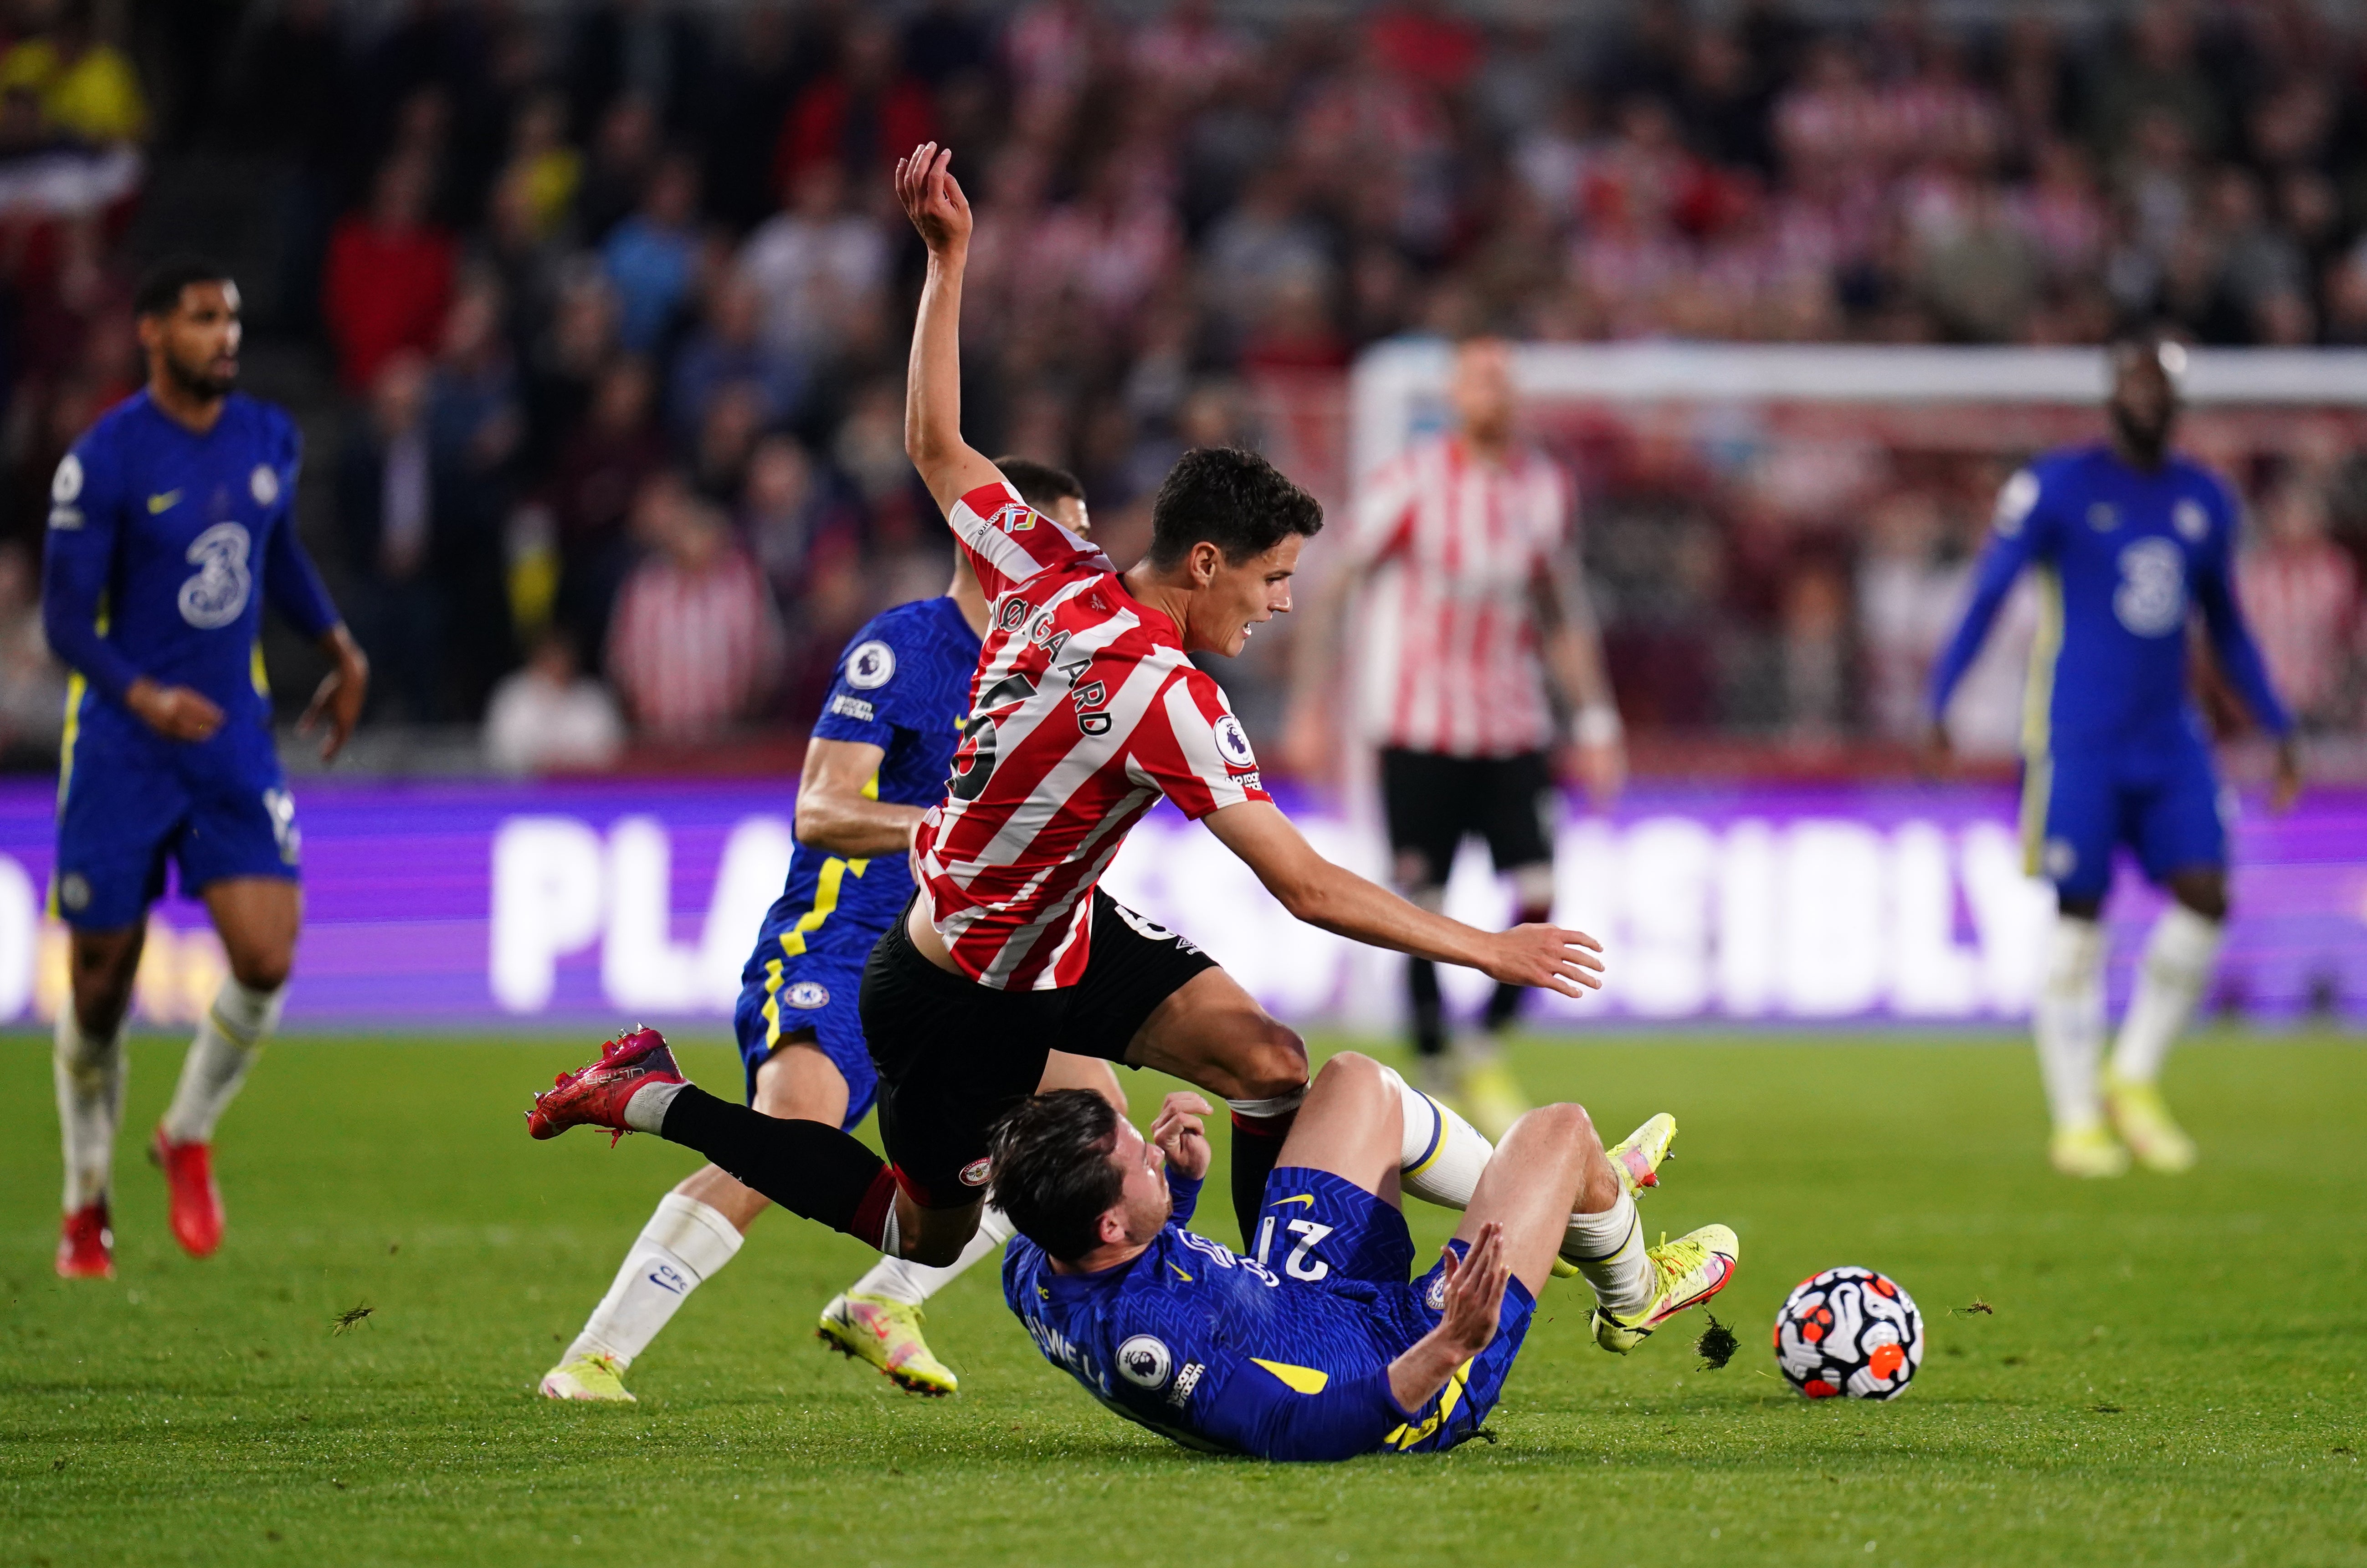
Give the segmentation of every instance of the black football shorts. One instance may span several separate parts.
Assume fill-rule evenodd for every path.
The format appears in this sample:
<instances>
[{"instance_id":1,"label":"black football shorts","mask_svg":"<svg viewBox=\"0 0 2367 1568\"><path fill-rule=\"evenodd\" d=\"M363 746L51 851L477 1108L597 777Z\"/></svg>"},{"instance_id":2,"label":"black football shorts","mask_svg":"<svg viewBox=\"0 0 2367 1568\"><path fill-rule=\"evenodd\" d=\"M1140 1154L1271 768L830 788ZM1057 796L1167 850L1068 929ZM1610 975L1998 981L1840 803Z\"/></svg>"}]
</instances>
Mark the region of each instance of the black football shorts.
<instances>
[{"instance_id":1,"label":"black football shorts","mask_svg":"<svg viewBox=\"0 0 2367 1568\"><path fill-rule=\"evenodd\" d=\"M1387 748L1380 752L1380 782L1393 860L1419 857L1426 885L1444 886L1462 840L1473 834L1485 839L1497 872L1551 863L1551 817L1557 798L1546 753L1537 750L1503 757L1462 757Z\"/></svg>"},{"instance_id":2,"label":"black football shorts","mask_svg":"<svg viewBox=\"0 0 2367 1568\"><path fill-rule=\"evenodd\" d=\"M1082 978L1074 987L1049 990L998 990L939 968L916 951L900 916L875 945L865 971L859 1001L864 1030L878 1078L878 1114L886 1154L904 1189L924 1208L962 1208L978 1200L988 1178L988 1129L1005 1110L1036 1090L1051 1050L1123 1062L1134 1036L1159 1004L1216 962L1189 942L1130 910L1097 887L1093 890L1089 958Z\"/></svg>"}]
</instances>

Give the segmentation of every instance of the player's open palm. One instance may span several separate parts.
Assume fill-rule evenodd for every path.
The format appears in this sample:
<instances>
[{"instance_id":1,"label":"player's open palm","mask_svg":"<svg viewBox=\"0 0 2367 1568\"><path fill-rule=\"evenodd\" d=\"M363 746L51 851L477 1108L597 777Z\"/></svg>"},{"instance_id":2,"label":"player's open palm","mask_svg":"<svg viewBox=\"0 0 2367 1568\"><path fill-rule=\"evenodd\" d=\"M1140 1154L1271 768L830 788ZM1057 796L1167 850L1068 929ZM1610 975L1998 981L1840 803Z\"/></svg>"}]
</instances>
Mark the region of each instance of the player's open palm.
<instances>
[{"instance_id":1,"label":"player's open palm","mask_svg":"<svg viewBox=\"0 0 2367 1568\"><path fill-rule=\"evenodd\" d=\"M1511 1267L1503 1243L1501 1224L1488 1222L1460 1261L1450 1247L1442 1250L1445 1281L1441 1321L1434 1332L1458 1361L1478 1354L1493 1340L1499 1325L1501 1301L1511 1278Z\"/></svg>"},{"instance_id":2,"label":"player's open palm","mask_svg":"<svg viewBox=\"0 0 2367 1568\"><path fill-rule=\"evenodd\" d=\"M899 200L932 254L940 254L965 250L972 230L972 213L957 181L948 173L952 150L926 141L897 164L894 179Z\"/></svg>"},{"instance_id":3,"label":"player's open palm","mask_svg":"<svg viewBox=\"0 0 2367 1568\"><path fill-rule=\"evenodd\" d=\"M1557 990L1570 996L1581 995L1584 988L1601 988L1602 944L1587 933L1543 923L1519 925L1492 937L1486 960L1478 966L1492 978L1503 983Z\"/></svg>"}]
</instances>

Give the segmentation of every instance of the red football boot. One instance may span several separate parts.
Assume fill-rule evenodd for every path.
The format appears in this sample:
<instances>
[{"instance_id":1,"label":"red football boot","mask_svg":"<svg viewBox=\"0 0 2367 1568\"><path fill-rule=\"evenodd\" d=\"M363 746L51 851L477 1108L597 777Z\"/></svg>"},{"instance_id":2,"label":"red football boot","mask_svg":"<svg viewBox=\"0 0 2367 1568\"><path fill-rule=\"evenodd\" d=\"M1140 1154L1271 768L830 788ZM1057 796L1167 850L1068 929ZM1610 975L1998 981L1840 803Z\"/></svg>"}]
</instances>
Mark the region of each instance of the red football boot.
<instances>
[{"instance_id":1,"label":"red football boot","mask_svg":"<svg viewBox=\"0 0 2367 1568\"><path fill-rule=\"evenodd\" d=\"M617 1138L633 1130L624 1120L626 1106L639 1090L652 1084L687 1083L662 1034L652 1029L639 1028L606 1043L599 1060L577 1072L559 1075L552 1089L538 1095L527 1116L531 1135L538 1140L552 1138L576 1124L608 1128Z\"/></svg>"},{"instance_id":2,"label":"red football boot","mask_svg":"<svg viewBox=\"0 0 2367 1568\"><path fill-rule=\"evenodd\" d=\"M169 1224L175 1238L191 1257L201 1258L210 1256L221 1246L225 1224L222 1201L211 1171L210 1142L173 1143L161 1124L153 1135L150 1150L152 1161L164 1172L169 1190Z\"/></svg>"},{"instance_id":3,"label":"red football boot","mask_svg":"<svg viewBox=\"0 0 2367 1568\"><path fill-rule=\"evenodd\" d=\"M63 1216L55 1263L57 1275L66 1279L111 1279L114 1275L111 1228L108 1203L102 1199Z\"/></svg>"}]
</instances>

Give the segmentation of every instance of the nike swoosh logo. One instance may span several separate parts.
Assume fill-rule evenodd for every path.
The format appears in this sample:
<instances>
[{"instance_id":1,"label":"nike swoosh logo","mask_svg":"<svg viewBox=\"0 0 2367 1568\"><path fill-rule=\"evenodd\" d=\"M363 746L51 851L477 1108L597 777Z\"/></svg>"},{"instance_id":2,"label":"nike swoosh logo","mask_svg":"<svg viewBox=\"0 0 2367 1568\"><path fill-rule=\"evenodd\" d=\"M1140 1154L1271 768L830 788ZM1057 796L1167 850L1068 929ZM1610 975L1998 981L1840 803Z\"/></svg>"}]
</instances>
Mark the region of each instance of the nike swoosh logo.
<instances>
[{"instance_id":1,"label":"nike swoosh logo","mask_svg":"<svg viewBox=\"0 0 2367 1568\"><path fill-rule=\"evenodd\" d=\"M1188 1282L1193 1281L1193 1276L1171 1261L1167 1264L1180 1278Z\"/></svg>"},{"instance_id":2,"label":"nike swoosh logo","mask_svg":"<svg viewBox=\"0 0 2367 1568\"><path fill-rule=\"evenodd\" d=\"M147 506L152 515L160 514L176 505L181 499L183 491L178 489L172 491L148 497Z\"/></svg>"},{"instance_id":3,"label":"nike swoosh logo","mask_svg":"<svg viewBox=\"0 0 2367 1568\"><path fill-rule=\"evenodd\" d=\"M1297 1195L1276 1201L1268 1206L1273 1207L1281 1207L1295 1204L1305 1204L1311 1206L1313 1201L1312 1194Z\"/></svg>"}]
</instances>

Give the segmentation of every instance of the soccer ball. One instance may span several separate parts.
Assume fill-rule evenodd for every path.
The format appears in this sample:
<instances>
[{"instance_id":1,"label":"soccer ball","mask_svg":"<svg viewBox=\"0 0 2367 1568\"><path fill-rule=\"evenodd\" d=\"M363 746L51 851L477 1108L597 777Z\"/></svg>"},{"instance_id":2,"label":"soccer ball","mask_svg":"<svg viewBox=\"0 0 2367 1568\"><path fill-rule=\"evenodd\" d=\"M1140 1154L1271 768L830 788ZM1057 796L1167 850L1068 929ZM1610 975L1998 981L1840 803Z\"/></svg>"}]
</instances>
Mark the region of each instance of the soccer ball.
<instances>
[{"instance_id":1,"label":"soccer ball","mask_svg":"<svg viewBox=\"0 0 2367 1568\"><path fill-rule=\"evenodd\" d=\"M1914 1302L1902 1288L1880 1273L1858 1267L1839 1267L1818 1273L1795 1287L1783 1304L1774 1326L1773 1346L1781 1372L1795 1388L1812 1400L1844 1394L1852 1398L1888 1400L1906 1389L1925 1354L1923 1324Z\"/></svg>"}]
</instances>

